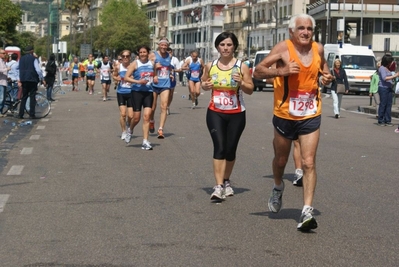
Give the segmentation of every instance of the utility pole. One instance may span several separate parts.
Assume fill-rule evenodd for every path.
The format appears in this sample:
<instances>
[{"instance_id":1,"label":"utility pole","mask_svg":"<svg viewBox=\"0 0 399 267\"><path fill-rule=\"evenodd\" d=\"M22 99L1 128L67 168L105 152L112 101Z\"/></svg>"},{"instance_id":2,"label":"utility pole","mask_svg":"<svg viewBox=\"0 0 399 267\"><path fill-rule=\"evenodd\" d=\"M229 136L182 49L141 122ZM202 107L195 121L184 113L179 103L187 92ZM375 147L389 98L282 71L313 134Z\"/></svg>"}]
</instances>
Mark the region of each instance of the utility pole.
<instances>
[{"instance_id":1,"label":"utility pole","mask_svg":"<svg viewBox=\"0 0 399 267\"><path fill-rule=\"evenodd\" d=\"M70 0L70 15L69 20L70 22L69 31L70 29L69 34L69 53L71 56L72 52L72 0Z\"/></svg>"},{"instance_id":2,"label":"utility pole","mask_svg":"<svg viewBox=\"0 0 399 267\"><path fill-rule=\"evenodd\" d=\"M247 0L248 2L247 23L247 51L248 49L247 55L249 61L251 51L250 44L250 33L251 27L252 15L251 4L252 0Z\"/></svg>"},{"instance_id":3,"label":"utility pole","mask_svg":"<svg viewBox=\"0 0 399 267\"><path fill-rule=\"evenodd\" d=\"M275 11L275 20L276 18L275 26L274 45L278 44L277 43L277 39L278 25L278 1L280 0L276 0Z\"/></svg>"},{"instance_id":4,"label":"utility pole","mask_svg":"<svg viewBox=\"0 0 399 267\"><path fill-rule=\"evenodd\" d=\"M363 0L361 0L361 18L360 33L360 46L362 46L363 29Z\"/></svg>"},{"instance_id":5,"label":"utility pole","mask_svg":"<svg viewBox=\"0 0 399 267\"><path fill-rule=\"evenodd\" d=\"M331 43L332 38L331 37L331 0L328 0L328 9L327 18L327 22L326 27L327 25L327 29L326 44Z\"/></svg>"}]
</instances>

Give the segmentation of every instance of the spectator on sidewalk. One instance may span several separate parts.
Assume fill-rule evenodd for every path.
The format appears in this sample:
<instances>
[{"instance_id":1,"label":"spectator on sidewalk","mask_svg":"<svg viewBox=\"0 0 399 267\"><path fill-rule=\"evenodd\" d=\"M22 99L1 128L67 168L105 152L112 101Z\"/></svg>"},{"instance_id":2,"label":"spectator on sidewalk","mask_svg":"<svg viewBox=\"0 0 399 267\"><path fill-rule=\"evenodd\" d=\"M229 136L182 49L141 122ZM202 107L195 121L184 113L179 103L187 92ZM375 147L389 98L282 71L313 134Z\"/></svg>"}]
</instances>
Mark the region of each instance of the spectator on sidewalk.
<instances>
[{"instance_id":1,"label":"spectator on sidewalk","mask_svg":"<svg viewBox=\"0 0 399 267\"><path fill-rule=\"evenodd\" d=\"M47 90L46 95L48 100L51 101L55 101L52 97L52 92L56 74L57 68L55 61L55 55L53 54L51 54L49 60L46 65L45 69L46 73L46 75L44 78L47 85Z\"/></svg>"},{"instance_id":2,"label":"spectator on sidewalk","mask_svg":"<svg viewBox=\"0 0 399 267\"><path fill-rule=\"evenodd\" d=\"M378 113L380 102L380 97L378 93L378 87L379 79L378 68L379 68L381 64L380 60L378 63L377 61L377 69L375 73L371 76L371 80L370 84L369 93L370 98L373 97L374 99L375 104L376 108L376 116L378 119Z\"/></svg>"},{"instance_id":3,"label":"spectator on sidewalk","mask_svg":"<svg viewBox=\"0 0 399 267\"><path fill-rule=\"evenodd\" d=\"M19 63L17 62L18 58L18 54L14 53L11 56L11 61L10 61L6 64L8 68L10 68L9 72L8 73L8 85L10 92L10 93L13 98L13 99L17 99L18 92L19 86L18 88L19 72Z\"/></svg>"},{"instance_id":4,"label":"spectator on sidewalk","mask_svg":"<svg viewBox=\"0 0 399 267\"><path fill-rule=\"evenodd\" d=\"M43 75L39 65L39 61L37 59L34 55L34 50L33 46L28 46L25 50L25 55L21 57L19 62L20 76L20 82L22 85L22 99L20 104L20 108L18 117L22 119L24 114L26 102L28 97L30 97L30 104L29 115L31 119L36 119L35 112L36 100L35 96L39 82L43 82L44 85L46 85L43 79Z\"/></svg>"},{"instance_id":5,"label":"spectator on sidewalk","mask_svg":"<svg viewBox=\"0 0 399 267\"><path fill-rule=\"evenodd\" d=\"M378 92L380 96L380 100L381 100L379 109L378 118L378 126L393 126L391 122L392 101L393 97L393 92L392 88L394 83L394 79L399 78L399 72L393 74L389 69L393 61L393 57L389 54L385 54L382 59L380 68L378 69L379 75Z\"/></svg>"},{"instance_id":6,"label":"spectator on sidewalk","mask_svg":"<svg viewBox=\"0 0 399 267\"><path fill-rule=\"evenodd\" d=\"M0 113L2 113L6 92L7 84L7 74L9 69L6 65L5 58L6 53L4 49L0 48Z\"/></svg>"}]
</instances>

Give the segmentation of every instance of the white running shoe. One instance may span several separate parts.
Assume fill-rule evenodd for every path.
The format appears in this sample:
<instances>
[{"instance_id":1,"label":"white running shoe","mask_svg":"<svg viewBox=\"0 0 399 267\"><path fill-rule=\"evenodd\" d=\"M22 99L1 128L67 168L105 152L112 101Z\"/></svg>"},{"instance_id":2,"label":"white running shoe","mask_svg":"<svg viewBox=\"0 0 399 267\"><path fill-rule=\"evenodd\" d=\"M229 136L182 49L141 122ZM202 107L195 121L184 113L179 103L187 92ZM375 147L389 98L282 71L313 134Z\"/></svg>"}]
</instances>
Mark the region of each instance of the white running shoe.
<instances>
[{"instance_id":1,"label":"white running shoe","mask_svg":"<svg viewBox=\"0 0 399 267\"><path fill-rule=\"evenodd\" d=\"M224 195L224 190L222 186L223 185L215 185L217 186L213 187L214 191L211 195L211 200L222 200L226 197Z\"/></svg>"},{"instance_id":2,"label":"white running shoe","mask_svg":"<svg viewBox=\"0 0 399 267\"><path fill-rule=\"evenodd\" d=\"M145 150L151 150L153 149L150 142L148 141L143 141L142 145L142 149Z\"/></svg>"},{"instance_id":3,"label":"white running shoe","mask_svg":"<svg viewBox=\"0 0 399 267\"><path fill-rule=\"evenodd\" d=\"M278 213L280 210L282 206L282 197L284 190L284 183L282 180L283 189L281 190L276 189L273 187L272 193L269 199L268 204L269 210L274 213Z\"/></svg>"},{"instance_id":4,"label":"white running shoe","mask_svg":"<svg viewBox=\"0 0 399 267\"><path fill-rule=\"evenodd\" d=\"M302 183L303 177L303 170L301 169L296 169L295 172L294 178L293 185L300 187L303 186L303 181Z\"/></svg>"},{"instance_id":5,"label":"white running shoe","mask_svg":"<svg viewBox=\"0 0 399 267\"><path fill-rule=\"evenodd\" d=\"M234 191L231 186L230 182L225 180L224 183L224 193L225 197L234 196Z\"/></svg>"},{"instance_id":6,"label":"white running shoe","mask_svg":"<svg viewBox=\"0 0 399 267\"><path fill-rule=\"evenodd\" d=\"M303 211L300 217L299 222L297 226L297 230L305 232L307 232L313 229L316 229L318 226L316 219L313 216L313 208L311 207L307 207L304 212Z\"/></svg>"},{"instance_id":7,"label":"white running shoe","mask_svg":"<svg viewBox=\"0 0 399 267\"><path fill-rule=\"evenodd\" d=\"M123 131L121 135L121 139L124 140L126 138L127 132L125 131Z\"/></svg>"},{"instance_id":8,"label":"white running shoe","mask_svg":"<svg viewBox=\"0 0 399 267\"><path fill-rule=\"evenodd\" d=\"M125 139L125 143L128 144L130 143L132 134L131 133L127 133Z\"/></svg>"}]
</instances>

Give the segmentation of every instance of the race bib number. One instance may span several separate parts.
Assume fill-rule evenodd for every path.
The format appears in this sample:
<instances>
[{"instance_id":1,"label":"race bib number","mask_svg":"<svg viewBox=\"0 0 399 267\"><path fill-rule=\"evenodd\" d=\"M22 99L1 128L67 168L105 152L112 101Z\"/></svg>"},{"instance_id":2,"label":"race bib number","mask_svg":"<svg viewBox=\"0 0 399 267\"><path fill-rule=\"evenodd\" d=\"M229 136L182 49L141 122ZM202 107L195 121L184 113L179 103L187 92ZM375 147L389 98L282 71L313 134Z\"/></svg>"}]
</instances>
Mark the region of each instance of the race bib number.
<instances>
[{"instance_id":1,"label":"race bib number","mask_svg":"<svg viewBox=\"0 0 399 267\"><path fill-rule=\"evenodd\" d=\"M121 80L120 83L121 87L124 88L131 88L132 86L133 85L129 82L127 82L123 80Z\"/></svg>"},{"instance_id":2,"label":"race bib number","mask_svg":"<svg viewBox=\"0 0 399 267\"><path fill-rule=\"evenodd\" d=\"M158 71L158 77L161 78L169 78L169 71L168 67L161 67Z\"/></svg>"},{"instance_id":3,"label":"race bib number","mask_svg":"<svg viewBox=\"0 0 399 267\"><path fill-rule=\"evenodd\" d=\"M307 92L294 91L290 93L289 109L289 113L294 116L307 116L316 114L317 110L317 96L316 91L308 92Z\"/></svg>"},{"instance_id":4,"label":"race bib number","mask_svg":"<svg viewBox=\"0 0 399 267\"><path fill-rule=\"evenodd\" d=\"M149 82L150 83L154 82L153 81L153 72L143 72L140 74L140 78L145 80Z\"/></svg>"},{"instance_id":5,"label":"race bib number","mask_svg":"<svg viewBox=\"0 0 399 267\"><path fill-rule=\"evenodd\" d=\"M108 70L102 70L102 79L105 80L109 80L110 75L109 74Z\"/></svg>"},{"instance_id":6,"label":"race bib number","mask_svg":"<svg viewBox=\"0 0 399 267\"><path fill-rule=\"evenodd\" d=\"M191 77L194 78L199 78L200 72L196 70L192 70L194 71L191 71Z\"/></svg>"},{"instance_id":7,"label":"race bib number","mask_svg":"<svg viewBox=\"0 0 399 267\"><path fill-rule=\"evenodd\" d=\"M238 109L238 101L236 91L231 90L229 91L213 91L213 100L215 107L216 108L222 110L233 110Z\"/></svg>"},{"instance_id":8,"label":"race bib number","mask_svg":"<svg viewBox=\"0 0 399 267\"><path fill-rule=\"evenodd\" d=\"M73 74L78 74L79 72L79 70L77 69L73 69Z\"/></svg>"},{"instance_id":9,"label":"race bib number","mask_svg":"<svg viewBox=\"0 0 399 267\"><path fill-rule=\"evenodd\" d=\"M94 70L88 70L87 72L89 75L93 75L94 74Z\"/></svg>"}]
</instances>

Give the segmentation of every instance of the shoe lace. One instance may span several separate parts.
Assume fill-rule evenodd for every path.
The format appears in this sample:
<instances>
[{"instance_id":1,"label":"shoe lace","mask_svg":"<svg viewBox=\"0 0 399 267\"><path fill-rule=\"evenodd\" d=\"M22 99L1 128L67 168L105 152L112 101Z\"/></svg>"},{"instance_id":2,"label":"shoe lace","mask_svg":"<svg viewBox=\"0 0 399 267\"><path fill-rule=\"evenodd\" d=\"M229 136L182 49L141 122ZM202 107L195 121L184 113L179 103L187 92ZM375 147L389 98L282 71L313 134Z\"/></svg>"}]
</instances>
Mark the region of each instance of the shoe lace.
<instances>
[{"instance_id":1,"label":"shoe lace","mask_svg":"<svg viewBox=\"0 0 399 267\"><path fill-rule=\"evenodd\" d=\"M282 191L274 189L273 188L272 199L272 203L274 204L278 204L280 201L280 199L282 195Z\"/></svg>"},{"instance_id":2,"label":"shoe lace","mask_svg":"<svg viewBox=\"0 0 399 267\"><path fill-rule=\"evenodd\" d=\"M304 214L308 214L312 215L313 213L313 207L309 207L305 209L303 213Z\"/></svg>"}]
</instances>

